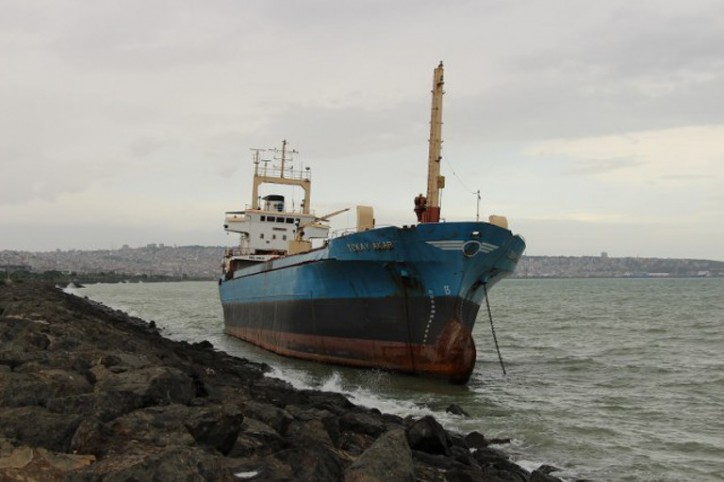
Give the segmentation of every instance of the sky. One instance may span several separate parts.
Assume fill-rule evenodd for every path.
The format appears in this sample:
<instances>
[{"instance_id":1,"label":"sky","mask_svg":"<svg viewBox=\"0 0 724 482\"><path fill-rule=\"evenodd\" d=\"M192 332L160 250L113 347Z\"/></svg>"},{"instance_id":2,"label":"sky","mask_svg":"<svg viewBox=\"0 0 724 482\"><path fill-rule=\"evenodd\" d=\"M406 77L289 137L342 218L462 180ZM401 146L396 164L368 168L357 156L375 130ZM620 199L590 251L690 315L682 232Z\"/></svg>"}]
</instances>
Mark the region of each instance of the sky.
<instances>
[{"instance_id":1,"label":"sky","mask_svg":"<svg viewBox=\"0 0 724 482\"><path fill-rule=\"evenodd\" d=\"M592 255L724 259L724 2L717 0L606 0L473 1L383 0L219 0L202 2L179 0L0 0L0 250L108 249L157 243L169 245L235 245L238 239L223 232L224 211L244 209L250 201L252 148L280 147L283 138L295 149L294 168L312 167L312 207L318 215L357 205L373 205L378 224L414 224L413 198L425 189L433 69L443 60L445 68L442 217L448 221L475 219L479 207L481 220L493 214L506 216L513 231L526 237L528 255ZM332 218L335 230L355 225L353 211ZM287 199L298 204L301 194L290 192Z\"/></svg>"}]
</instances>

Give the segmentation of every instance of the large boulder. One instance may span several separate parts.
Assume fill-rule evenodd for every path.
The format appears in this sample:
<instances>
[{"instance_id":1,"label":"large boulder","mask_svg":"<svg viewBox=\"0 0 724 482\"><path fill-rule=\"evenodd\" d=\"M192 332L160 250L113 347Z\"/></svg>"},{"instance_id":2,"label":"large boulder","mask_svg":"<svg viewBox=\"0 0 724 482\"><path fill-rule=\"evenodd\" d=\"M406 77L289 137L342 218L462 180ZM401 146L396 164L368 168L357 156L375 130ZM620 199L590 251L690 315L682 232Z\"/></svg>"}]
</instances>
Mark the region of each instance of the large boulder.
<instances>
[{"instance_id":1,"label":"large boulder","mask_svg":"<svg viewBox=\"0 0 724 482\"><path fill-rule=\"evenodd\" d=\"M83 417L52 413L43 407L35 406L24 407L8 408L0 411L0 435L1 435L32 447L40 447L59 452L67 452L76 429Z\"/></svg>"},{"instance_id":2,"label":"large boulder","mask_svg":"<svg viewBox=\"0 0 724 482\"><path fill-rule=\"evenodd\" d=\"M223 463L223 459L197 447L173 446L163 449L133 454L120 454L114 457L107 457L92 465L68 475L64 478L64 482L86 482L100 480L107 482L144 481L169 482L185 481L190 482L203 482L211 480L222 482L238 481L233 475L233 471Z\"/></svg>"},{"instance_id":3,"label":"large boulder","mask_svg":"<svg viewBox=\"0 0 724 482\"><path fill-rule=\"evenodd\" d=\"M489 442L483 434L477 431L474 431L467 434L464 438L464 440L467 446L472 449L483 448L488 446Z\"/></svg>"},{"instance_id":4,"label":"large boulder","mask_svg":"<svg viewBox=\"0 0 724 482\"><path fill-rule=\"evenodd\" d=\"M414 478L414 469L411 451L404 430L396 429L385 433L381 436L353 463L347 469L345 473L345 482L412 482Z\"/></svg>"},{"instance_id":5,"label":"large boulder","mask_svg":"<svg viewBox=\"0 0 724 482\"><path fill-rule=\"evenodd\" d=\"M202 407L193 409L183 423L186 428L198 444L215 449L225 455L232 449L240 432L244 418L238 407L232 404L224 404L219 406Z\"/></svg>"},{"instance_id":6,"label":"large boulder","mask_svg":"<svg viewBox=\"0 0 724 482\"><path fill-rule=\"evenodd\" d=\"M537 469L532 472L530 478L529 482L562 482L561 479L550 474L554 472L561 470L552 466L547 465L543 465Z\"/></svg>"},{"instance_id":7,"label":"large boulder","mask_svg":"<svg viewBox=\"0 0 724 482\"><path fill-rule=\"evenodd\" d=\"M99 397L98 415L102 418L107 420L139 408L160 405L167 405L172 403L187 404L195 397L196 392L193 379L183 372L173 367L157 366L115 373L104 373L102 378L95 384L95 392Z\"/></svg>"},{"instance_id":8,"label":"large boulder","mask_svg":"<svg viewBox=\"0 0 724 482\"><path fill-rule=\"evenodd\" d=\"M231 457L249 457L255 455L263 456L284 449L289 448L289 442L271 427L263 422L245 416L241 429L241 431L228 455Z\"/></svg>"},{"instance_id":9,"label":"large boulder","mask_svg":"<svg viewBox=\"0 0 724 482\"><path fill-rule=\"evenodd\" d=\"M357 433L365 434L376 437L385 432L385 424L381 416L357 409L358 410L349 410L340 417L339 422L340 432L349 431Z\"/></svg>"},{"instance_id":10,"label":"large boulder","mask_svg":"<svg viewBox=\"0 0 724 482\"><path fill-rule=\"evenodd\" d=\"M8 372L0 373L0 405L17 407L31 405L45 406L52 398L63 397L92 391L92 386L84 376L72 371L57 369L47 369L28 373L24 372Z\"/></svg>"},{"instance_id":11,"label":"large boulder","mask_svg":"<svg viewBox=\"0 0 724 482\"><path fill-rule=\"evenodd\" d=\"M106 441L111 432L95 417L91 416L82 420L78 426L70 442L70 450L72 453L89 454L100 456L105 454L107 447Z\"/></svg>"},{"instance_id":12,"label":"large boulder","mask_svg":"<svg viewBox=\"0 0 724 482\"><path fill-rule=\"evenodd\" d=\"M309 444L321 444L332 448L335 445L322 421L315 419L305 421L295 420L289 425L286 435L295 445L303 446Z\"/></svg>"},{"instance_id":13,"label":"large boulder","mask_svg":"<svg viewBox=\"0 0 724 482\"><path fill-rule=\"evenodd\" d=\"M58 453L41 448L35 448L24 445L16 446L3 440L0 444L0 480L6 481L47 482L62 481L70 474L91 464L95 461L95 457L91 455L81 455Z\"/></svg>"},{"instance_id":14,"label":"large boulder","mask_svg":"<svg viewBox=\"0 0 724 482\"><path fill-rule=\"evenodd\" d=\"M265 458L258 480L276 481L287 480L293 480L315 482L336 482L342 480L344 473L344 465L333 450L323 445L312 445L304 447L295 447L275 453Z\"/></svg>"},{"instance_id":15,"label":"large boulder","mask_svg":"<svg viewBox=\"0 0 724 482\"><path fill-rule=\"evenodd\" d=\"M263 422L271 427L281 435L285 435L288 427L295 418L285 410L272 404L253 401L247 401L242 408L244 415Z\"/></svg>"},{"instance_id":16,"label":"large boulder","mask_svg":"<svg viewBox=\"0 0 724 482\"><path fill-rule=\"evenodd\" d=\"M338 446L340 437L340 426L339 417L328 410L315 408L304 408L291 405L286 406L287 412L293 416L295 420L291 423L287 431L288 436L293 440L301 444L310 443L323 443L332 446Z\"/></svg>"},{"instance_id":17,"label":"large boulder","mask_svg":"<svg viewBox=\"0 0 724 482\"><path fill-rule=\"evenodd\" d=\"M115 454L121 453L125 454L144 453L150 450L173 446L190 446L194 444L195 439L184 426L184 420L189 416L190 408L182 405L173 404L167 406L138 409L117 418L107 424L111 434L106 440L110 450Z\"/></svg>"},{"instance_id":18,"label":"large boulder","mask_svg":"<svg viewBox=\"0 0 724 482\"><path fill-rule=\"evenodd\" d=\"M165 406L150 407L133 411L116 419L106 428L101 424L83 423L79 428L72 442L84 447L86 439L101 438L117 453L133 453L139 446L150 447L190 446L195 444L227 454L234 445L241 429L243 416L237 407L232 404L191 407L175 404Z\"/></svg>"},{"instance_id":19,"label":"large boulder","mask_svg":"<svg viewBox=\"0 0 724 482\"><path fill-rule=\"evenodd\" d=\"M432 454L443 454L448 455L451 444L450 438L448 434L440 424L431 416L425 416L412 424L407 430L407 438L409 445L412 449Z\"/></svg>"}]
</instances>

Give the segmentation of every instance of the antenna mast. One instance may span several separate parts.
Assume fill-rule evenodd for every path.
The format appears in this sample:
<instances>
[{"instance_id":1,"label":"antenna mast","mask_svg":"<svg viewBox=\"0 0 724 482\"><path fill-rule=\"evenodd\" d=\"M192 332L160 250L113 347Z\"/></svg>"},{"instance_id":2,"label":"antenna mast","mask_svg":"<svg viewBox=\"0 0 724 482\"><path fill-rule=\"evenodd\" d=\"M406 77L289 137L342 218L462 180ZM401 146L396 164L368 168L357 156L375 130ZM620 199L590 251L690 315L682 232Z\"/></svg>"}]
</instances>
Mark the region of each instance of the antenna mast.
<instances>
[{"instance_id":1,"label":"antenna mast","mask_svg":"<svg viewBox=\"0 0 724 482\"><path fill-rule=\"evenodd\" d=\"M282 140L282 146L281 150L276 148L268 149L276 153L280 153L280 157L274 159L281 161L280 177L285 178L286 162L292 160L291 158L287 159L287 153L292 154L298 154L298 151L294 150L287 150L287 140Z\"/></svg>"},{"instance_id":2,"label":"antenna mast","mask_svg":"<svg viewBox=\"0 0 724 482\"><path fill-rule=\"evenodd\" d=\"M287 140L282 140L282 149L265 149L276 154L280 153L281 157L274 156L274 160L281 160L281 168L273 167L268 170L266 164L269 160L263 159L259 159L259 153L266 151L263 149L251 149L254 153L254 165L255 163L252 191L252 203L253 209L260 209L258 192L259 186L266 183L280 185L300 186L304 192L304 198L302 202L302 211L305 215L310 213L311 179L311 174L309 170L301 171L294 171L292 168L288 174L286 164L288 160L291 164L292 158L286 156L299 153L296 150L287 148ZM265 163L263 170L259 173L259 165L261 161Z\"/></svg>"},{"instance_id":3,"label":"antenna mast","mask_svg":"<svg viewBox=\"0 0 724 482\"><path fill-rule=\"evenodd\" d=\"M434 70L433 83L429 146L428 172L427 191L427 198L421 218L421 222L428 223L439 222L440 216L440 198L441 192L445 185L445 177L440 175L440 170L442 135L442 104L444 80L443 75L443 63L441 61L438 67Z\"/></svg>"}]
</instances>

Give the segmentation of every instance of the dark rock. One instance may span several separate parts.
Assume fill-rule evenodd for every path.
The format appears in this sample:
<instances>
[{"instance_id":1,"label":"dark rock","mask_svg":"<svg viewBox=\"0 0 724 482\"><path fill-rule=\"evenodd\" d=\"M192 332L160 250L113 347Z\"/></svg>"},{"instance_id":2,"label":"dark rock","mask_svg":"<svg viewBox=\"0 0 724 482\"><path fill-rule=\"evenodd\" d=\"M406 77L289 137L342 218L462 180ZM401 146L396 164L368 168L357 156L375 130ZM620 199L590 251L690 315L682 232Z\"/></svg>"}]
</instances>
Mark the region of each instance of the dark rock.
<instances>
[{"instance_id":1,"label":"dark rock","mask_svg":"<svg viewBox=\"0 0 724 482\"><path fill-rule=\"evenodd\" d=\"M0 405L9 406L46 405L50 399L80 393L88 392L93 389L84 376L72 371L53 369L47 369L28 373L16 372L0 374Z\"/></svg>"},{"instance_id":2,"label":"dark rock","mask_svg":"<svg viewBox=\"0 0 724 482\"><path fill-rule=\"evenodd\" d=\"M161 450L149 453L131 454L126 454L105 458L86 468L67 475L64 480L68 482L83 482L101 480L109 482L136 481L148 481L171 482L178 481L201 482L209 480L224 482L236 481L231 470L218 462L214 456L203 450L195 447L172 446Z\"/></svg>"},{"instance_id":3,"label":"dark rock","mask_svg":"<svg viewBox=\"0 0 724 482\"><path fill-rule=\"evenodd\" d=\"M450 456L454 458L456 461L469 466L478 466L476 459L472 456L469 449L460 447L453 444L450 448Z\"/></svg>"},{"instance_id":4,"label":"dark rock","mask_svg":"<svg viewBox=\"0 0 724 482\"><path fill-rule=\"evenodd\" d=\"M385 482L414 481L414 469L411 451L404 432L401 428L387 432L379 437L356 461L349 466L345 472L345 482Z\"/></svg>"},{"instance_id":5,"label":"dark rock","mask_svg":"<svg viewBox=\"0 0 724 482\"><path fill-rule=\"evenodd\" d=\"M243 415L236 405L225 404L219 407L194 408L189 417L185 419L184 426L199 444L216 449L224 455L228 454L234 445L240 431L243 420Z\"/></svg>"},{"instance_id":6,"label":"dark rock","mask_svg":"<svg viewBox=\"0 0 724 482\"><path fill-rule=\"evenodd\" d=\"M446 472L445 477L446 482L491 482L491 479L479 470L468 468L456 468Z\"/></svg>"},{"instance_id":7,"label":"dark rock","mask_svg":"<svg viewBox=\"0 0 724 482\"><path fill-rule=\"evenodd\" d=\"M335 445L321 420L315 419L304 421L294 420L288 427L286 434L295 445L302 446L309 444L320 444L332 447Z\"/></svg>"},{"instance_id":8,"label":"dark rock","mask_svg":"<svg viewBox=\"0 0 724 482\"><path fill-rule=\"evenodd\" d=\"M484 473L493 480L498 481L527 482L530 476L528 471L509 460L509 456L500 450L489 447L476 449L473 453L473 457L480 465Z\"/></svg>"},{"instance_id":9,"label":"dark rock","mask_svg":"<svg viewBox=\"0 0 724 482\"><path fill-rule=\"evenodd\" d=\"M449 436L440 424L431 416L426 416L411 425L407 430L407 438L410 446L413 450L417 450L433 454L449 454L449 450L451 443Z\"/></svg>"},{"instance_id":10,"label":"dark rock","mask_svg":"<svg viewBox=\"0 0 724 482\"><path fill-rule=\"evenodd\" d=\"M508 456L505 452L489 447L483 447L478 449L473 452L473 457L482 465L487 465L496 463L500 461L504 461L508 460Z\"/></svg>"},{"instance_id":11,"label":"dark rock","mask_svg":"<svg viewBox=\"0 0 724 482\"><path fill-rule=\"evenodd\" d=\"M132 412L114 420L110 427L117 451L133 453L139 441L145 446L164 447L179 445L190 446L195 444L227 454L234 445L241 428L243 416L236 406L230 405L203 407L190 407L174 404L169 406L150 407Z\"/></svg>"},{"instance_id":12,"label":"dark rock","mask_svg":"<svg viewBox=\"0 0 724 482\"><path fill-rule=\"evenodd\" d=\"M273 428L278 433L282 435L286 434L287 429L289 425L294 419L287 411L271 404L252 401L247 401L242 408L244 415L261 421Z\"/></svg>"},{"instance_id":13,"label":"dark rock","mask_svg":"<svg viewBox=\"0 0 724 482\"><path fill-rule=\"evenodd\" d=\"M415 461L435 468L441 470L449 470L456 467L465 468L464 466L452 458L442 454L432 454L427 452L416 450L412 450L412 456Z\"/></svg>"},{"instance_id":14,"label":"dark rock","mask_svg":"<svg viewBox=\"0 0 724 482\"><path fill-rule=\"evenodd\" d=\"M82 420L74 433L70 443L70 451L74 453L100 455L105 453L105 437L110 431L104 428L100 421L94 417L89 417Z\"/></svg>"},{"instance_id":15,"label":"dark rock","mask_svg":"<svg viewBox=\"0 0 724 482\"><path fill-rule=\"evenodd\" d=\"M81 421L81 417L52 413L43 407L33 406L9 408L0 411L0 434L32 447L41 447L58 452L68 452L73 434Z\"/></svg>"},{"instance_id":16,"label":"dark rock","mask_svg":"<svg viewBox=\"0 0 724 482\"><path fill-rule=\"evenodd\" d=\"M267 455L288 448L290 444L276 431L268 425L260 421L245 416L240 433L235 442L228 455L231 457L248 457L254 455Z\"/></svg>"},{"instance_id":17,"label":"dark rock","mask_svg":"<svg viewBox=\"0 0 724 482\"><path fill-rule=\"evenodd\" d=\"M26 346L36 348L41 350L45 350L49 347L50 343L50 339L47 335L43 333L33 332L27 332L24 336L17 340L18 343Z\"/></svg>"},{"instance_id":18,"label":"dark rock","mask_svg":"<svg viewBox=\"0 0 724 482\"><path fill-rule=\"evenodd\" d=\"M0 350L0 365L8 366L13 372L25 364L31 362L47 357L47 355L25 351L18 347L14 346L11 346Z\"/></svg>"},{"instance_id":19,"label":"dark rock","mask_svg":"<svg viewBox=\"0 0 724 482\"><path fill-rule=\"evenodd\" d=\"M557 477L550 475L553 472L561 470L552 466L547 465L543 465L531 473L529 482L562 482L562 480Z\"/></svg>"},{"instance_id":20,"label":"dark rock","mask_svg":"<svg viewBox=\"0 0 724 482\"><path fill-rule=\"evenodd\" d=\"M98 363L106 368L117 367L123 368L123 371L127 371L131 369L136 369L145 368L151 365L149 358L143 355L118 352L105 355L100 359Z\"/></svg>"},{"instance_id":21,"label":"dark rock","mask_svg":"<svg viewBox=\"0 0 724 482\"><path fill-rule=\"evenodd\" d=\"M339 417L334 413L326 409L312 408L304 408L288 405L286 409L294 418L302 422L308 423L314 421L320 422L325 434L319 433L320 440L329 439L334 446L338 446L340 435L340 426ZM315 423L308 428L313 432L319 430Z\"/></svg>"},{"instance_id":22,"label":"dark rock","mask_svg":"<svg viewBox=\"0 0 724 482\"><path fill-rule=\"evenodd\" d=\"M0 442L0 479L4 481L61 481L75 472L93 463L96 458L92 455L78 455L53 452L46 449L24 445L17 446Z\"/></svg>"},{"instance_id":23,"label":"dark rock","mask_svg":"<svg viewBox=\"0 0 724 482\"><path fill-rule=\"evenodd\" d=\"M281 451L265 458L265 468L262 469L259 480L294 480L314 482L341 481L345 470L343 464L332 450L323 446L313 446L294 448Z\"/></svg>"},{"instance_id":24,"label":"dark rock","mask_svg":"<svg viewBox=\"0 0 724 482\"><path fill-rule=\"evenodd\" d=\"M465 436L465 441L468 447L472 449L478 448L482 448L487 447L489 443L483 434L476 431L473 431Z\"/></svg>"},{"instance_id":25,"label":"dark rock","mask_svg":"<svg viewBox=\"0 0 724 482\"><path fill-rule=\"evenodd\" d=\"M542 465L535 470L543 473L548 474L558 471L562 470L554 466L548 465Z\"/></svg>"},{"instance_id":26,"label":"dark rock","mask_svg":"<svg viewBox=\"0 0 724 482\"><path fill-rule=\"evenodd\" d=\"M56 413L76 414L81 415L95 414L97 405L97 395L93 393L82 393L65 397L53 398L47 401L46 406L49 411Z\"/></svg>"},{"instance_id":27,"label":"dark rock","mask_svg":"<svg viewBox=\"0 0 724 482\"><path fill-rule=\"evenodd\" d=\"M512 463L513 462L507 462L482 467L481 471L486 481L493 482L528 482L529 477L529 473L520 467Z\"/></svg>"},{"instance_id":28,"label":"dark rock","mask_svg":"<svg viewBox=\"0 0 724 482\"><path fill-rule=\"evenodd\" d=\"M371 446L375 439L371 436L365 434L348 431L342 433L339 440L338 447L343 450L354 456L358 456L370 446Z\"/></svg>"},{"instance_id":29,"label":"dark rock","mask_svg":"<svg viewBox=\"0 0 724 482\"><path fill-rule=\"evenodd\" d=\"M143 397L136 393L130 392L101 391L92 395L92 397L82 398L77 399L76 402L80 404L84 402L92 403L93 410L92 414L104 422L112 421L118 417L129 413L139 408L143 408L145 404Z\"/></svg>"},{"instance_id":30,"label":"dark rock","mask_svg":"<svg viewBox=\"0 0 724 482\"><path fill-rule=\"evenodd\" d=\"M465 437L459 434L455 433L448 433L450 439L452 447L458 447L464 449L469 452L470 448L466 441Z\"/></svg>"},{"instance_id":31,"label":"dark rock","mask_svg":"<svg viewBox=\"0 0 724 482\"><path fill-rule=\"evenodd\" d=\"M304 405L308 403L308 399L305 392L295 390L288 382L273 378L266 377L255 380L251 389L257 400L267 402L282 408L289 404L296 405Z\"/></svg>"},{"instance_id":32,"label":"dark rock","mask_svg":"<svg viewBox=\"0 0 724 482\"><path fill-rule=\"evenodd\" d=\"M456 415L467 417L469 417L469 415L463 408L458 405L453 403L446 408L446 412L451 414Z\"/></svg>"},{"instance_id":33,"label":"dark rock","mask_svg":"<svg viewBox=\"0 0 724 482\"><path fill-rule=\"evenodd\" d=\"M312 407L329 411L338 415L342 414L345 411L354 407L354 406L343 394L328 392L319 392L305 391L308 399L308 404Z\"/></svg>"},{"instance_id":34,"label":"dark rock","mask_svg":"<svg viewBox=\"0 0 724 482\"><path fill-rule=\"evenodd\" d=\"M510 444L512 439L508 438L493 438L488 441L489 446L490 445L499 445Z\"/></svg>"},{"instance_id":35,"label":"dark rock","mask_svg":"<svg viewBox=\"0 0 724 482\"><path fill-rule=\"evenodd\" d=\"M196 440L183 424L185 419L192 416L192 408L176 404L164 406L152 407L135 410L113 420L109 425L112 432L113 452L120 454L132 454L158 451L160 448L176 446L192 446Z\"/></svg>"},{"instance_id":36,"label":"dark rock","mask_svg":"<svg viewBox=\"0 0 724 482\"><path fill-rule=\"evenodd\" d=\"M386 427L387 431L397 428L401 428L404 429L405 427L403 418L396 415L390 414L382 414L381 416L384 423Z\"/></svg>"},{"instance_id":37,"label":"dark rock","mask_svg":"<svg viewBox=\"0 0 724 482\"><path fill-rule=\"evenodd\" d=\"M156 366L121 372L117 374L111 374L98 381L95 387L95 392L105 392L123 398L126 403L126 408L131 410L137 408L156 405L166 405L172 403L187 404L196 394L192 378L174 367Z\"/></svg>"},{"instance_id":38,"label":"dark rock","mask_svg":"<svg viewBox=\"0 0 724 482\"><path fill-rule=\"evenodd\" d=\"M81 340L73 336L63 336L55 340L54 340L49 348L53 350L63 350L65 351L74 349L82 344Z\"/></svg>"},{"instance_id":39,"label":"dark rock","mask_svg":"<svg viewBox=\"0 0 724 482\"><path fill-rule=\"evenodd\" d=\"M349 411L340 417L339 424L341 432L348 431L370 435L376 437L385 431L385 425L380 416L374 415L365 411L359 411Z\"/></svg>"}]
</instances>

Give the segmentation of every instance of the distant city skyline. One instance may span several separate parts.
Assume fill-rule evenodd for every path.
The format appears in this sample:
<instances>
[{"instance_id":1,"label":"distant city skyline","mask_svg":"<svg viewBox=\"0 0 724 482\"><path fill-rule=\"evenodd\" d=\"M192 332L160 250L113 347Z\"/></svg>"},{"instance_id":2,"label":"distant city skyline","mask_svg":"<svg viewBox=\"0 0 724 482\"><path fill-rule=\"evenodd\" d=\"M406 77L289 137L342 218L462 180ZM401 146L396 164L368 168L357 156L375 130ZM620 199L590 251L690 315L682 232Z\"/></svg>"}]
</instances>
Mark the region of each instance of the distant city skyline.
<instances>
[{"instance_id":1,"label":"distant city skyline","mask_svg":"<svg viewBox=\"0 0 724 482\"><path fill-rule=\"evenodd\" d=\"M116 2L68 0L42 3L10 0L3 3L0 40L0 250L106 249L149 244L219 246L238 242L222 230L224 211L243 209L251 200L251 148L278 148L283 138L296 150L295 167L311 166L313 175L312 207L319 215L358 204L372 205L378 224L414 224L413 197L425 190L430 93L433 69L442 59L445 71L442 215L447 220L476 219L476 190L481 192L480 216L507 215L512 230L526 237L528 255L627 256L724 260L724 67L719 46L724 44L724 3L713 0L663 0L588 2L553 0L517 4L492 0L443 4L427 0L394 3L317 0L284 4L259 0L182 4L166 0ZM335 230L355 225L352 213L332 218ZM299 194L284 193L291 203L299 203Z\"/></svg>"},{"instance_id":2,"label":"distant city skyline","mask_svg":"<svg viewBox=\"0 0 724 482\"><path fill-rule=\"evenodd\" d=\"M93 250L83 251L78 250L41 252L0 251L0 273L30 273L41 275L49 270L67 274L73 273L88 274L93 278L107 274L117 275L189 277L199 279L216 279L220 273L220 262L225 248L221 246L208 247L194 246L171 247L151 244L147 247ZM719 278L724 276L724 262L711 260L630 257L622 258L610 257L603 253L598 256L566 257L523 255L512 278L586 277L714 277Z\"/></svg>"}]
</instances>

